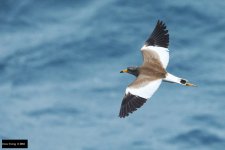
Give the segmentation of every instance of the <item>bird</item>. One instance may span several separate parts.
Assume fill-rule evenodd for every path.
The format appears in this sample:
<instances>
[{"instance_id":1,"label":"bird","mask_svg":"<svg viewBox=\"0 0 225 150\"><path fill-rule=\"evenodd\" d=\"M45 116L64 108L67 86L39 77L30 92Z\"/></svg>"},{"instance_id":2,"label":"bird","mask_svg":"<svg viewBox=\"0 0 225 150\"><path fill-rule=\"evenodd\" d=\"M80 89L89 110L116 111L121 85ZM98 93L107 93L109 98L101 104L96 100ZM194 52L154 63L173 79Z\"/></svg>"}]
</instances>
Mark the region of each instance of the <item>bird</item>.
<instances>
[{"instance_id":1,"label":"bird","mask_svg":"<svg viewBox=\"0 0 225 150\"><path fill-rule=\"evenodd\" d=\"M147 100L151 98L153 94L157 91L162 82L166 82L175 83L186 86L197 86L191 83L186 79L178 77L166 71L166 69L169 62L169 48L168 50L169 42L169 34L166 25L162 20L158 20L154 29L150 35L145 42L142 48L140 49L143 57L143 64L140 66L134 66L128 67L119 73L127 73L135 76L137 78L130 84L129 84L125 91L125 94L122 101L119 114L119 118L124 118L128 116L142 106Z\"/></svg>"}]
</instances>

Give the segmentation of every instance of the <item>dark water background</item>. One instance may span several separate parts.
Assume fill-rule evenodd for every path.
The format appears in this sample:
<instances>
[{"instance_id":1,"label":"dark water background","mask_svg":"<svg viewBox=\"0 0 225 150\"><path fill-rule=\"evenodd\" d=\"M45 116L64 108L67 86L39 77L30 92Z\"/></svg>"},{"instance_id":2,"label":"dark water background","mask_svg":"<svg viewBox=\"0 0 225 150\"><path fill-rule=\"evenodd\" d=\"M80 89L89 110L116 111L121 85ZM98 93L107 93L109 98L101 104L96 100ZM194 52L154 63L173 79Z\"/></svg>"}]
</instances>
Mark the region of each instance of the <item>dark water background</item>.
<instances>
[{"instance_id":1,"label":"dark water background","mask_svg":"<svg viewBox=\"0 0 225 150\"><path fill-rule=\"evenodd\" d=\"M220 0L204 0L200 1L188 0L183 1L177 0L170 1L162 0L144 0L140 1L134 0L127 1L121 0L77 1L69 0L47 0L43 1L27 0L0 0L0 7L0 138L24 138L29 140L29 149L36 150L46 149L51 150L73 149L80 150L206 150L225 150L225 144L225 2ZM153 97L141 109L125 119L118 118L118 113L125 88L134 78L128 75L119 74L120 70L129 66L141 64L142 60L139 50L159 18L167 23L170 35L170 62L167 70L174 74L187 79L199 85L199 88L190 88L164 82Z\"/></svg>"}]
</instances>

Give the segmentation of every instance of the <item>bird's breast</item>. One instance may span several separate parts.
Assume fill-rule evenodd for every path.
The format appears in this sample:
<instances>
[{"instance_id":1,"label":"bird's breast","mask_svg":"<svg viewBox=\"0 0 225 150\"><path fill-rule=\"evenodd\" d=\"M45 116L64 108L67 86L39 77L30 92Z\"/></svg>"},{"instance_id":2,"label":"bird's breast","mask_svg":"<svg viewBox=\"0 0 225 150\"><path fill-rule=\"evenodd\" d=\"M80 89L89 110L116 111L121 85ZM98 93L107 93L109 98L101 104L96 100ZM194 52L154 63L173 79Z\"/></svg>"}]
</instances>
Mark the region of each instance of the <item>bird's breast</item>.
<instances>
[{"instance_id":1,"label":"bird's breast","mask_svg":"<svg viewBox=\"0 0 225 150\"><path fill-rule=\"evenodd\" d=\"M158 79L165 78L166 76L166 72L164 68L153 66L152 67L150 66L148 67L144 67L140 69L140 74L142 74L146 76L148 76L152 78Z\"/></svg>"}]
</instances>

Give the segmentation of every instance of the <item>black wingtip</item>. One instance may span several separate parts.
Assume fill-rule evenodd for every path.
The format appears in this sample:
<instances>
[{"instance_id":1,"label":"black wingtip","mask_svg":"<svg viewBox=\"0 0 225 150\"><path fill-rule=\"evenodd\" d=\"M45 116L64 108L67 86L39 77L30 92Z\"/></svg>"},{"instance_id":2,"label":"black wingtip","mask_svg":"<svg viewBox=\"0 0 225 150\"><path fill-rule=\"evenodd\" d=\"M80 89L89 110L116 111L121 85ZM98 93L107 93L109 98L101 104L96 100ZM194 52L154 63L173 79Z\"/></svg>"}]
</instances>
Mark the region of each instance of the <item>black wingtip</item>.
<instances>
[{"instance_id":1,"label":"black wingtip","mask_svg":"<svg viewBox=\"0 0 225 150\"><path fill-rule=\"evenodd\" d=\"M156 46L168 48L169 44L169 38L168 29L167 31L166 26L164 22L160 20L158 20L154 30L153 31L150 37L146 40L145 45L150 46Z\"/></svg>"},{"instance_id":2,"label":"black wingtip","mask_svg":"<svg viewBox=\"0 0 225 150\"><path fill-rule=\"evenodd\" d=\"M139 108L148 100L146 99L129 93L125 95L122 102L119 115L120 118L124 118L128 116L129 116L130 113L132 113L138 109L136 108Z\"/></svg>"}]
</instances>

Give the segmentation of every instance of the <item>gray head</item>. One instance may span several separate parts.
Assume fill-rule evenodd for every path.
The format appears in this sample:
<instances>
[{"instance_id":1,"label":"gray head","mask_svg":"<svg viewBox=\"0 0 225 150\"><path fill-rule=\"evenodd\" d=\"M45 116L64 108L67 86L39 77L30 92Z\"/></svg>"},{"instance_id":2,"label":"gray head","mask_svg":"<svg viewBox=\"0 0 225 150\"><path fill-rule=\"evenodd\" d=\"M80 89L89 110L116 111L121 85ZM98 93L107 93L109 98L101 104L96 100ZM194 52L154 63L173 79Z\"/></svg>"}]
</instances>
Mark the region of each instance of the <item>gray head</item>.
<instances>
[{"instance_id":1,"label":"gray head","mask_svg":"<svg viewBox=\"0 0 225 150\"><path fill-rule=\"evenodd\" d=\"M139 74L139 67L135 67L131 66L133 67L126 67L128 68L121 71L119 72L122 73L128 73L133 75L137 77Z\"/></svg>"}]
</instances>

